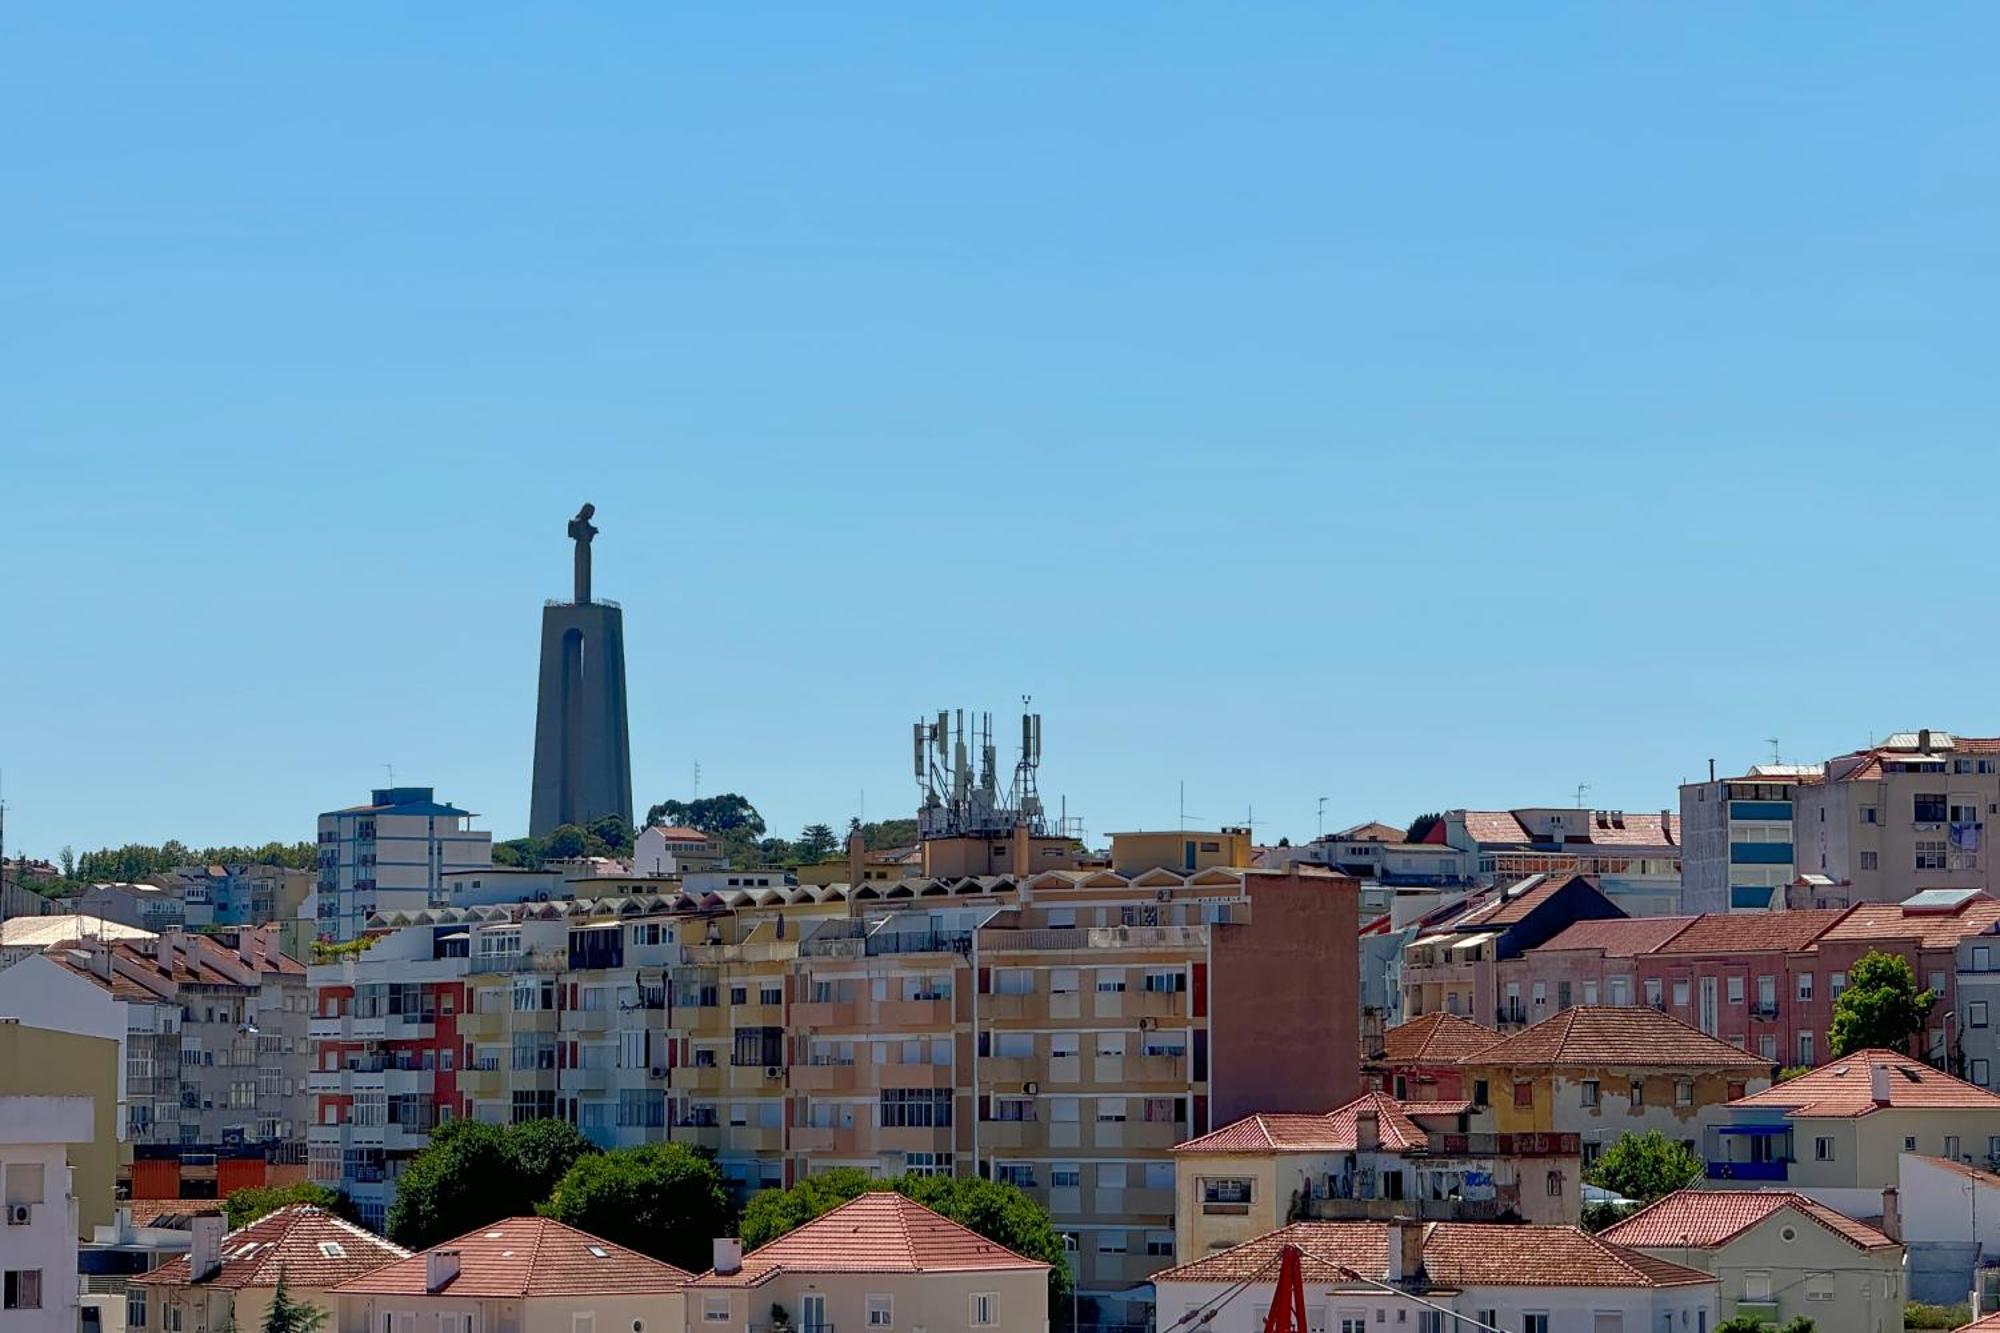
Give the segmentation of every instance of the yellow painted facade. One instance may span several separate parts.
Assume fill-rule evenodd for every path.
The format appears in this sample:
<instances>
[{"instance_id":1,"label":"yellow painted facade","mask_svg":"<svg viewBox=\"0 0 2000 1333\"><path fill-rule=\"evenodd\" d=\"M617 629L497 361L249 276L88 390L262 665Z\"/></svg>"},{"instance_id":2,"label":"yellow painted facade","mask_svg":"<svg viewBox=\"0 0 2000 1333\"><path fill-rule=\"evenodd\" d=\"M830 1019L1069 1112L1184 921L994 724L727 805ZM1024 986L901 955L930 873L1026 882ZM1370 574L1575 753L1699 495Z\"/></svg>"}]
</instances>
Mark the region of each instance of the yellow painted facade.
<instances>
[{"instance_id":1,"label":"yellow painted facade","mask_svg":"<svg viewBox=\"0 0 2000 1333\"><path fill-rule=\"evenodd\" d=\"M73 1170L72 1188L77 1205L79 1239L88 1239L97 1225L109 1225L114 1219L114 1195L119 1166L129 1158L129 1149L117 1138L119 1046L114 1040L25 1026L14 1020L0 1020L0 1095L43 1096L86 1096L93 1100L93 1136L90 1142L67 1145L68 1161Z\"/></svg>"}]
</instances>

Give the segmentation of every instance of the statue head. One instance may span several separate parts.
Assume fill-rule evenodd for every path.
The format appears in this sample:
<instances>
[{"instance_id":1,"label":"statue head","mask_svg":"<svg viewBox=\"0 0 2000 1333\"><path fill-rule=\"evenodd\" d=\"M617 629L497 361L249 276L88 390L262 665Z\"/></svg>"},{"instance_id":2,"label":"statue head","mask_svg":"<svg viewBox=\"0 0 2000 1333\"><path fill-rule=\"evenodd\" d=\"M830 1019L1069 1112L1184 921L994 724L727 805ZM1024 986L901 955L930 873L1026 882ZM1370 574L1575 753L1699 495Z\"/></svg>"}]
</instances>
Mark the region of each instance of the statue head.
<instances>
[{"instance_id":1,"label":"statue head","mask_svg":"<svg viewBox=\"0 0 2000 1333\"><path fill-rule=\"evenodd\" d=\"M594 504L590 503L584 503L576 516L576 521L581 522L588 522L594 515Z\"/></svg>"}]
</instances>

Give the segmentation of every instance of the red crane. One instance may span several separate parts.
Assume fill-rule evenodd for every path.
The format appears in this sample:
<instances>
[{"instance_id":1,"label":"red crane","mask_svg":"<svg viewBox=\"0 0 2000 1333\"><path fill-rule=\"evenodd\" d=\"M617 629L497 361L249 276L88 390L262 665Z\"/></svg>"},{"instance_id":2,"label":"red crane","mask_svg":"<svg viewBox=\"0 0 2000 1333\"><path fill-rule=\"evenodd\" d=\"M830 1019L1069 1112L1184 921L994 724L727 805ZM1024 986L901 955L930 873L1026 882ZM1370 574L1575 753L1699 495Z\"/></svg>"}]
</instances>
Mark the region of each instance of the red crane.
<instances>
[{"instance_id":1,"label":"red crane","mask_svg":"<svg viewBox=\"0 0 2000 1333\"><path fill-rule=\"evenodd\" d=\"M1264 1322L1263 1333L1308 1333L1304 1284L1301 1261L1302 1252L1297 1245L1287 1243L1280 1251L1280 1268L1273 1299Z\"/></svg>"}]
</instances>

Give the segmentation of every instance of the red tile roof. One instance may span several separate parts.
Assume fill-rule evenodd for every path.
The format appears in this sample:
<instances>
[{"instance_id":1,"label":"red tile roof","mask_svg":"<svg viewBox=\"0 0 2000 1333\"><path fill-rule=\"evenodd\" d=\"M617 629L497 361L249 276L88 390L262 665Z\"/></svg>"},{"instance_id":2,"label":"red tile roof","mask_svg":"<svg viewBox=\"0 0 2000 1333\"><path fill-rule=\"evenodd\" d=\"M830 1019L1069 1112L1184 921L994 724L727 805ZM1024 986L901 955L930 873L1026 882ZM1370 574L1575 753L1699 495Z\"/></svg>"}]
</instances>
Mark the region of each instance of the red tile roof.
<instances>
[{"instance_id":1,"label":"red tile roof","mask_svg":"<svg viewBox=\"0 0 2000 1333\"><path fill-rule=\"evenodd\" d=\"M1648 813L1630 813L1596 812L1592 818L1587 841L1592 846L1675 846L1679 844L1679 816L1662 812Z\"/></svg>"},{"instance_id":2,"label":"red tile roof","mask_svg":"<svg viewBox=\"0 0 2000 1333\"><path fill-rule=\"evenodd\" d=\"M505 1219L432 1248L459 1252L459 1272L438 1289L438 1293L467 1298L515 1298L673 1293L681 1290L691 1278L685 1271L547 1218L522 1216ZM345 1294L428 1295L426 1251L356 1278L339 1288Z\"/></svg>"},{"instance_id":3,"label":"red tile roof","mask_svg":"<svg viewBox=\"0 0 2000 1333\"><path fill-rule=\"evenodd\" d=\"M1970 1333L1976 1329L1979 1333L2000 1333L2000 1312L1995 1312L1960 1327L1952 1333Z\"/></svg>"},{"instance_id":4,"label":"red tile roof","mask_svg":"<svg viewBox=\"0 0 2000 1333\"><path fill-rule=\"evenodd\" d=\"M1501 1038L1497 1032L1466 1018L1439 1010L1385 1030L1382 1035L1380 1060L1390 1063L1411 1065L1450 1063L1493 1044Z\"/></svg>"},{"instance_id":5,"label":"red tile roof","mask_svg":"<svg viewBox=\"0 0 2000 1333\"><path fill-rule=\"evenodd\" d=\"M225 1211L223 1201L218 1199L135 1199L116 1201L114 1208L130 1209L133 1226L157 1226L172 1229L185 1229L194 1216Z\"/></svg>"},{"instance_id":6,"label":"red tile roof","mask_svg":"<svg viewBox=\"0 0 2000 1333\"><path fill-rule=\"evenodd\" d=\"M1803 951L1839 921L1849 909L1835 908L1704 914L1654 950L1662 954L1687 954Z\"/></svg>"},{"instance_id":7,"label":"red tile roof","mask_svg":"<svg viewBox=\"0 0 2000 1333\"><path fill-rule=\"evenodd\" d=\"M1606 957L1630 957L1653 952L1701 919L1693 916L1621 918L1579 921L1566 928L1531 952L1544 952L1554 950L1600 950Z\"/></svg>"},{"instance_id":8,"label":"red tile roof","mask_svg":"<svg viewBox=\"0 0 2000 1333\"><path fill-rule=\"evenodd\" d=\"M1478 843L1531 843L1532 839L1513 813L1506 811L1464 811L1463 822L1468 835ZM1441 830L1445 822L1441 820L1437 826Z\"/></svg>"},{"instance_id":9,"label":"red tile roof","mask_svg":"<svg viewBox=\"0 0 2000 1333\"><path fill-rule=\"evenodd\" d=\"M1876 1049L1854 1053L1823 1065L1807 1073L1732 1102L1731 1106L1787 1108L1790 1117L1821 1118L1862 1116L1884 1108L1873 1099L1874 1069L1887 1070L1888 1107L1902 1109L1974 1109L2000 1112L2000 1097L1898 1052Z\"/></svg>"},{"instance_id":10,"label":"red tile roof","mask_svg":"<svg viewBox=\"0 0 2000 1333\"><path fill-rule=\"evenodd\" d=\"M1384 824L1376 820L1355 825L1328 836L1328 841L1362 841L1392 843L1401 843L1404 839L1404 829Z\"/></svg>"},{"instance_id":11,"label":"red tile roof","mask_svg":"<svg viewBox=\"0 0 2000 1333\"><path fill-rule=\"evenodd\" d=\"M295 1204L282 1207L223 1237L220 1270L197 1285L230 1289L276 1286L281 1270L289 1287L325 1291L408 1255L408 1251L312 1205ZM178 1255L131 1281L144 1284L190 1286L190 1256Z\"/></svg>"},{"instance_id":12,"label":"red tile roof","mask_svg":"<svg viewBox=\"0 0 2000 1333\"><path fill-rule=\"evenodd\" d=\"M1772 1215L1788 1209L1801 1215L1864 1251L1895 1247L1898 1243L1874 1227L1848 1217L1804 1195L1785 1190L1717 1190L1690 1188L1666 1196L1599 1233L1610 1243L1636 1248L1663 1248L1689 1245L1705 1249L1720 1247Z\"/></svg>"},{"instance_id":13,"label":"red tile roof","mask_svg":"<svg viewBox=\"0 0 2000 1333\"><path fill-rule=\"evenodd\" d=\"M1561 1012L1464 1059L1461 1063L1485 1066L1551 1066L1564 1065L1699 1068L1728 1067L1771 1072L1772 1063L1649 1007L1578 1006Z\"/></svg>"},{"instance_id":14,"label":"red tile roof","mask_svg":"<svg viewBox=\"0 0 2000 1333\"><path fill-rule=\"evenodd\" d=\"M1713 1283L1712 1276L1614 1245L1573 1227L1441 1222L1426 1225L1422 1253L1423 1273L1429 1287L1500 1286L1551 1287L1658 1287ZM1179 1281L1202 1282L1275 1281L1280 1249L1296 1243L1302 1251L1304 1276L1308 1282L1338 1284L1351 1281L1354 1273L1378 1282L1385 1275L1390 1224L1381 1222L1302 1222L1152 1276L1155 1283Z\"/></svg>"},{"instance_id":15,"label":"red tile roof","mask_svg":"<svg viewBox=\"0 0 2000 1333\"><path fill-rule=\"evenodd\" d=\"M1845 918L1821 937L1822 942L1848 941L1905 940L1921 948L1938 949L1954 948L1967 937L1989 931L2000 919L2000 901L1982 893L1973 897L1956 911L1907 911L1901 903L1863 903L1846 910Z\"/></svg>"},{"instance_id":16,"label":"red tile roof","mask_svg":"<svg viewBox=\"0 0 2000 1333\"><path fill-rule=\"evenodd\" d=\"M1258 1113L1174 1147L1175 1153L1350 1152L1357 1149L1357 1117L1364 1106L1376 1112L1378 1141L1385 1150L1399 1152L1428 1147L1428 1137L1394 1098L1373 1091L1333 1111L1319 1114Z\"/></svg>"},{"instance_id":17,"label":"red tile roof","mask_svg":"<svg viewBox=\"0 0 2000 1333\"><path fill-rule=\"evenodd\" d=\"M756 1286L782 1273L905 1273L1016 1270L1046 1271L1048 1265L1023 1257L904 1196L888 1191L871 1191L853 1199L744 1256L741 1269L732 1274L704 1273L692 1283L704 1287Z\"/></svg>"}]
</instances>

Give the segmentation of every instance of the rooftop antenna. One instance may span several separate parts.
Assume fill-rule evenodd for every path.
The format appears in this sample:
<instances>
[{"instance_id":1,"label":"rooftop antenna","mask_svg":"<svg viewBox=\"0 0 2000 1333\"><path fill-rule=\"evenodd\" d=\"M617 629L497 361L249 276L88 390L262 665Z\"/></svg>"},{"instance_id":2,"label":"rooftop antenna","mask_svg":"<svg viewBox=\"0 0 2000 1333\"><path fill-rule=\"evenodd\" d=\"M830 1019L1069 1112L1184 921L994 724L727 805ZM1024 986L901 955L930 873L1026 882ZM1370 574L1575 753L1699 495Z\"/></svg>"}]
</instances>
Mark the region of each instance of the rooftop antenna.
<instances>
[{"instance_id":1,"label":"rooftop antenna","mask_svg":"<svg viewBox=\"0 0 2000 1333\"><path fill-rule=\"evenodd\" d=\"M1579 783L1575 790L1575 796L1576 808L1583 809L1586 795L1590 792L1591 788L1588 783Z\"/></svg>"},{"instance_id":2,"label":"rooftop antenna","mask_svg":"<svg viewBox=\"0 0 2000 1333\"><path fill-rule=\"evenodd\" d=\"M394 768L392 763L384 763L383 766L387 774L389 788L395 788L395 781Z\"/></svg>"},{"instance_id":3,"label":"rooftop antenna","mask_svg":"<svg viewBox=\"0 0 2000 1333\"><path fill-rule=\"evenodd\" d=\"M1772 762L1774 766L1781 764L1780 745L1779 737L1765 738L1772 750Z\"/></svg>"},{"instance_id":4,"label":"rooftop antenna","mask_svg":"<svg viewBox=\"0 0 2000 1333\"><path fill-rule=\"evenodd\" d=\"M1317 820L1317 837L1324 838L1324 811L1329 797L1323 795L1317 798L1318 805Z\"/></svg>"},{"instance_id":5,"label":"rooftop antenna","mask_svg":"<svg viewBox=\"0 0 2000 1333\"><path fill-rule=\"evenodd\" d=\"M701 776L701 765L699 759L694 759L692 769L692 799L699 799Z\"/></svg>"}]
</instances>

